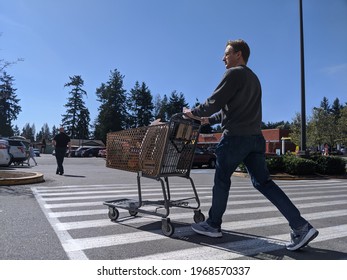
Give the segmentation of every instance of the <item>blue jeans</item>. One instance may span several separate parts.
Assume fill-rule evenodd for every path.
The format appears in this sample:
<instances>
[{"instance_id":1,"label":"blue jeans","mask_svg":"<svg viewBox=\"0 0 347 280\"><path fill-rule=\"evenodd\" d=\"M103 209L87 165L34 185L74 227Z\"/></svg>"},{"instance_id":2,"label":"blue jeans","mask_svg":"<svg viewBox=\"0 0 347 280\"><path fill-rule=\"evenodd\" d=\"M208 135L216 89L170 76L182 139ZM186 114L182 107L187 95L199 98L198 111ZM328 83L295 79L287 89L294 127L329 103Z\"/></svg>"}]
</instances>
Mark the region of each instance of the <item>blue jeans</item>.
<instances>
[{"instance_id":1,"label":"blue jeans","mask_svg":"<svg viewBox=\"0 0 347 280\"><path fill-rule=\"evenodd\" d=\"M231 176L240 163L244 163L251 178L253 186L267 198L282 214L288 221L291 228L299 228L308 222L301 216L299 211L288 197L270 177L265 160L265 138L261 135L253 135L249 136L223 136L216 150L217 159L214 182L213 191L212 205L209 211L209 217L206 222L211 226L216 228L220 228L222 223L222 217L226 209L228 200L231 183Z\"/></svg>"}]
</instances>

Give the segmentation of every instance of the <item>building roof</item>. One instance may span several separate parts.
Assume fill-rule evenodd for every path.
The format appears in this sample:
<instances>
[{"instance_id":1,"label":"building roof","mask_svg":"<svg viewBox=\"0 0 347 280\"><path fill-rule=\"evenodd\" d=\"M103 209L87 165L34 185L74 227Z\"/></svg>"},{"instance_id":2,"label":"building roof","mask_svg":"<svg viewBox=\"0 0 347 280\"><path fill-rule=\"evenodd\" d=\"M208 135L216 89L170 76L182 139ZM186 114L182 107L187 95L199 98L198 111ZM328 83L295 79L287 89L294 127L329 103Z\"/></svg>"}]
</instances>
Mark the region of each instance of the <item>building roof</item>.
<instances>
[{"instance_id":1,"label":"building roof","mask_svg":"<svg viewBox=\"0 0 347 280\"><path fill-rule=\"evenodd\" d=\"M217 133L205 134L201 133L199 134L198 143L218 143L222 135L222 133Z\"/></svg>"},{"instance_id":2,"label":"building roof","mask_svg":"<svg viewBox=\"0 0 347 280\"><path fill-rule=\"evenodd\" d=\"M71 146L77 146L75 147L84 146L100 146L105 147L105 145L102 140L95 140L77 139L71 139Z\"/></svg>"}]
</instances>

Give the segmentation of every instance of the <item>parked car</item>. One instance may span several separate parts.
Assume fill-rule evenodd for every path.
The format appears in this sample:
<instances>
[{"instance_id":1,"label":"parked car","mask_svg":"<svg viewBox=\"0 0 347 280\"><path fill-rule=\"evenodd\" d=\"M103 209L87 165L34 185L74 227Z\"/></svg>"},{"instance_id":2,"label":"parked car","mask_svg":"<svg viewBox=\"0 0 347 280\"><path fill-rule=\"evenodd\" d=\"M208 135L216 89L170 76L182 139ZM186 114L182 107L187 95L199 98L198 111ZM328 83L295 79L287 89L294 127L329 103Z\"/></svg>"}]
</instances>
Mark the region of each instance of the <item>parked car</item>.
<instances>
[{"instance_id":1,"label":"parked car","mask_svg":"<svg viewBox=\"0 0 347 280\"><path fill-rule=\"evenodd\" d=\"M103 149L99 150L98 155L98 157L104 157L105 159L107 151L106 150L104 147Z\"/></svg>"},{"instance_id":2,"label":"parked car","mask_svg":"<svg viewBox=\"0 0 347 280\"><path fill-rule=\"evenodd\" d=\"M36 148L33 149L36 157L40 157L40 150Z\"/></svg>"},{"instance_id":3,"label":"parked car","mask_svg":"<svg viewBox=\"0 0 347 280\"><path fill-rule=\"evenodd\" d=\"M82 152L90 148L93 148L90 146L83 146L78 148L77 148L75 152L75 156L77 157L81 157L82 156Z\"/></svg>"},{"instance_id":4,"label":"parked car","mask_svg":"<svg viewBox=\"0 0 347 280\"><path fill-rule=\"evenodd\" d=\"M213 152L206 149L201 149L203 148L196 147L192 165L200 168L205 165L207 165L209 169L210 168L215 168L216 162L216 156Z\"/></svg>"},{"instance_id":5,"label":"parked car","mask_svg":"<svg viewBox=\"0 0 347 280\"><path fill-rule=\"evenodd\" d=\"M70 153L71 158L72 157L74 157L77 155L75 154L77 149L79 148L75 147L71 147L70 152L69 152L68 148L65 155L65 157L68 157ZM55 156L55 150L53 150L52 153L53 156Z\"/></svg>"},{"instance_id":6,"label":"parked car","mask_svg":"<svg viewBox=\"0 0 347 280\"><path fill-rule=\"evenodd\" d=\"M90 148L83 151L82 152L81 156L84 157L97 157L100 150L104 149L104 147L92 147L94 148Z\"/></svg>"},{"instance_id":7,"label":"parked car","mask_svg":"<svg viewBox=\"0 0 347 280\"><path fill-rule=\"evenodd\" d=\"M23 143L22 141L13 139L4 139L8 141L10 148L9 152L11 156L11 163L18 164L20 164L27 160L27 156L26 147Z\"/></svg>"},{"instance_id":8,"label":"parked car","mask_svg":"<svg viewBox=\"0 0 347 280\"><path fill-rule=\"evenodd\" d=\"M11 161L11 156L9 152L10 147L8 141L6 140L0 139L0 166L9 166Z\"/></svg>"},{"instance_id":9,"label":"parked car","mask_svg":"<svg viewBox=\"0 0 347 280\"><path fill-rule=\"evenodd\" d=\"M79 147L71 147L70 152L70 156L72 157L76 157L76 152L78 148ZM68 150L67 153L69 153Z\"/></svg>"}]
</instances>

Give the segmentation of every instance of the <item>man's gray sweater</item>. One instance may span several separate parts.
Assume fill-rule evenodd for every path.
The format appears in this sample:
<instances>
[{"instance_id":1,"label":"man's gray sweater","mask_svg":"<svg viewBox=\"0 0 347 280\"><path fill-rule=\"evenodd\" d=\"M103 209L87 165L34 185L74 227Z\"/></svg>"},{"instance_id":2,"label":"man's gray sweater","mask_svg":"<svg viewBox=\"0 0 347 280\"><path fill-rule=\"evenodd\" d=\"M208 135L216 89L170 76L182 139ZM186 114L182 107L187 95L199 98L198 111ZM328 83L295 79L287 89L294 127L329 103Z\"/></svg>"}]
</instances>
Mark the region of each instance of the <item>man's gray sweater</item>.
<instances>
[{"instance_id":1,"label":"man's gray sweater","mask_svg":"<svg viewBox=\"0 0 347 280\"><path fill-rule=\"evenodd\" d=\"M258 78L253 71L243 64L242 66L232 67L226 71L222 80L213 93L206 101L205 103L192 110L193 115L201 117L209 117L209 121L211 125L221 123L224 135L256 135L261 134L262 108L261 99L262 92L260 83Z\"/></svg>"}]
</instances>

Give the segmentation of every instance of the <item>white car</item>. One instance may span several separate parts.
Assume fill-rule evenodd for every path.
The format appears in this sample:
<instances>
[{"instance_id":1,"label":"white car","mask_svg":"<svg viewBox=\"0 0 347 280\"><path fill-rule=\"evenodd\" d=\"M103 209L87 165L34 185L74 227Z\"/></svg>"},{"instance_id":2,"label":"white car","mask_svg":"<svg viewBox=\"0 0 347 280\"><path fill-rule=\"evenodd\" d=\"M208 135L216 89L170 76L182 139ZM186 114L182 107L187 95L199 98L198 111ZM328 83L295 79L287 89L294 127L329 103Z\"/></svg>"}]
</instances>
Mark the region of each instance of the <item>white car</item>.
<instances>
[{"instance_id":1,"label":"white car","mask_svg":"<svg viewBox=\"0 0 347 280\"><path fill-rule=\"evenodd\" d=\"M10 148L9 152L11 156L11 163L13 163L16 165L21 164L25 161L27 160L26 150L26 146L24 145L22 141L15 139L5 139L8 141Z\"/></svg>"},{"instance_id":2,"label":"white car","mask_svg":"<svg viewBox=\"0 0 347 280\"><path fill-rule=\"evenodd\" d=\"M33 150L36 157L40 157L40 150L36 148L33 149Z\"/></svg>"},{"instance_id":3,"label":"white car","mask_svg":"<svg viewBox=\"0 0 347 280\"><path fill-rule=\"evenodd\" d=\"M9 165L11 161L11 155L9 153L9 144L7 140L0 139L0 166L9 166Z\"/></svg>"}]
</instances>

